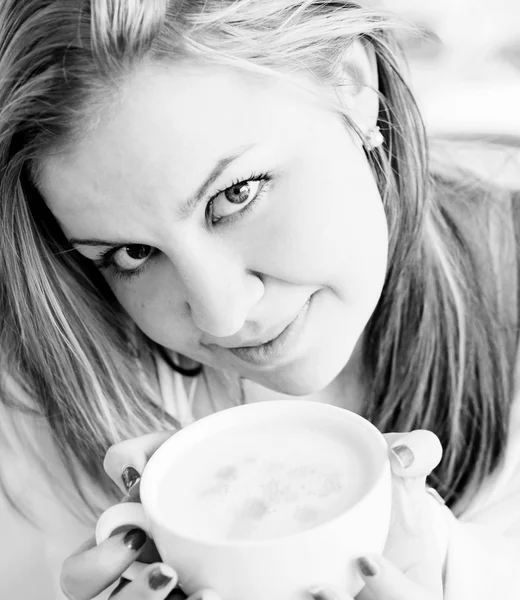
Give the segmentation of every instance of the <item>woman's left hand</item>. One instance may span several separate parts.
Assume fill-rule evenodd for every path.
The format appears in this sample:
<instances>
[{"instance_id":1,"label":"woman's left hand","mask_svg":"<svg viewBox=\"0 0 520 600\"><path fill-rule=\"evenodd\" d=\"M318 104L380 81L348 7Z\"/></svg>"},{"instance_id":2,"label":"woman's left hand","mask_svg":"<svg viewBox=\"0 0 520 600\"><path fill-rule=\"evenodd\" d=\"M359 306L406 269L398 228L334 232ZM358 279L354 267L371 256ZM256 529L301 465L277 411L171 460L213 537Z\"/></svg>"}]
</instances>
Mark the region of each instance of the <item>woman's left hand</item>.
<instances>
[{"instance_id":1,"label":"woman's left hand","mask_svg":"<svg viewBox=\"0 0 520 600\"><path fill-rule=\"evenodd\" d=\"M438 438L430 431L418 430L405 434L386 434L393 475L393 504L390 531L383 555L369 555L358 560L359 570L366 584L363 590L356 596L356 600L443 600L443 559L435 533L432 511L432 498L426 487L426 477L438 464L443 453ZM311 596L316 600L354 600L340 589L313 589Z\"/></svg>"}]
</instances>

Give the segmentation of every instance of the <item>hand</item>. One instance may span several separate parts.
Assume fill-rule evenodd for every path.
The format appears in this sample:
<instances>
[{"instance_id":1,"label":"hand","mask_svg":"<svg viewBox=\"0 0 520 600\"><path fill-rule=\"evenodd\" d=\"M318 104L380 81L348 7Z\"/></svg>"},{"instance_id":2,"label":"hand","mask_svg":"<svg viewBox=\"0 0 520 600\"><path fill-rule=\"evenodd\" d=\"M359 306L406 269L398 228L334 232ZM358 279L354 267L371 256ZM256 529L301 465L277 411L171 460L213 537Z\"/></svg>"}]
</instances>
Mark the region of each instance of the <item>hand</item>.
<instances>
[{"instance_id":1,"label":"hand","mask_svg":"<svg viewBox=\"0 0 520 600\"><path fill-rule=\"evenodd\" d=\"M426 477L441 459L442 449L438 438L430 432L419 430L405 434L386 434L393 475L393 498L392 517L389 535L383 556L373 555L359 558L358 564L360 572L366 584L365 588L356 596L356 600L443 600L443 584L442 579L443 563L432 522L432 498L425 485ZM317 600L354 600L340 589L312 589L311 597Z\"/></svg>"},{"instance_id":2,"label":"hand","mask_svg":"<svg viewBox=\"0 0 520 600\"><path fill-rule=\"evenodd\" d=\"M152 560L134 581L130 581L123 579L109 597L113 600L186 600L186 595L176 586L178 579L176 572L169 566L156 561L160 559L153 544L142 530L138 529L131 530L117 533L97 546L93 538L84 543L79 549L64 562L61 577L61 587L68 600L91 600L117 582L125 571L138 557L145 562ZM125 496L125 500L138 500L139 476L149 458L155 451L172 433L168 432L148 435L123 442L112 447L106 455L105 466L108 473L120 487ZM187 600L219 600L212 591L202 590L191 597Z\"/></svg>"},{"instance_id":3,"label":"hand","mask_svg":"<svg viewBox=\"0 0 520 600\"><path fill-rule=\"evenodd\" d=\"M426 477L441 459L442 451L438 438L428 431L416 431L406 434L386 434L393 474L393 510L389 536L383 556L366 556L359 563L361 574L367 585L355 600L442 600L442 562L431 522L431 500L425 486ZM124 534L117 534L96 548L107 548L105 557L97 554L92 542L67 559L63 570L62 585L69 599L76 600L90 600L114 582L139 555L143 550L134 550L130 556L122 550ZM172 433L159 433L140 437L114 445L107 453L104 466L107 473L130 499L137 500L140 476L149 458ZM180 600L186 596L179 590L174 588L178 577L170 566L153 564L137 579L130 583L123 581L110 597L114 600L138 600L157 599ZM173 578L162 590L150 592L148 581L151 572L158 567ZM309 595L317 600L354 600L341 590L319 589ZM201 590L187 600L219 600L218 596L210 590ZM100 570L99 564L106 566Z\"/></svg>"},{"instance_id":4,"label":"hand","mask_svg":"<svg viewBox=\"0 0 520 600\"><path fill-rule=\"evenodd\" d=\"M141 553L147 540L146 534L141 529L133 529L129 531L118 533L96 547L94 538L89 540L65 561L62 569L61 580L62 591L69 600L91 600L104 591L117 581L127 568ZM133 582L118 587L110 597L119 600L165 600L177 583L177 576L174 570L159 563L149 565Z\"/></svg>"}]
</instances>

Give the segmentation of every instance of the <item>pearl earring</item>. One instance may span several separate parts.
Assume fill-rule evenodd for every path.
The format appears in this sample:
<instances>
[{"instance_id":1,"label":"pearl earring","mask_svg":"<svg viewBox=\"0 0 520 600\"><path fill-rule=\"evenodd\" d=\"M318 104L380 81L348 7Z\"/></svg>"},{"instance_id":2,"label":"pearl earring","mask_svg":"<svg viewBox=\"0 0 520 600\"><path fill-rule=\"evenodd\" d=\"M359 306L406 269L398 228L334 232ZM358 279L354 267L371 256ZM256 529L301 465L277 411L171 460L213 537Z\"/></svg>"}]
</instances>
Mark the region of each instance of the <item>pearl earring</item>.
<instances>
[{"instance_id":1,"label":"pearl earring","mask_svg":"<svg viewBox=\"0 0 520 600\"><path fill-rule=\"evenodd\" d=\"M376 148L380 147L385 141L383 136L380 130L379 126L375 126L368 131L365 138L363 144L365 148L368 152L372 151Z\"/></svg>"}]
</instances>

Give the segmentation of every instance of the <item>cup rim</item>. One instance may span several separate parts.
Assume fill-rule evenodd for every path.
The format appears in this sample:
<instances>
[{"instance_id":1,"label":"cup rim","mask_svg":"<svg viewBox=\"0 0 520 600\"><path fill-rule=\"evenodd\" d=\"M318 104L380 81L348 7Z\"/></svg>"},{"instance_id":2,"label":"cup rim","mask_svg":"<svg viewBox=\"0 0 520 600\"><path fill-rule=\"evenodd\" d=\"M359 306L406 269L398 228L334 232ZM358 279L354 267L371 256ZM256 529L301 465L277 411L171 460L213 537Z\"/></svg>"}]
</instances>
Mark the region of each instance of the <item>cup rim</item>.
<instances>
[{"instance_id":1,"label":"cup rim","mask_svg":"<svg viewBox=\"0 0 520 600\"><path fill-rule=\"evenodd\" d=\"M206 416L178 431L158 448L148 462L142 474L140 486L141 501L149 519L164 529L174 533L178 538L207 547L231 547L235 548L258 547L295 539L324 528L329 527L344 516L346 512L354 511L361 501L372 494L386 474L390 474L390 464L387 444L381 432L370 422L356 413L343 408L328 404L305 400L278 400L274 401L264 401L231 407ZM163 472L172 446L183 445L184 440L189 440L195 436L199 440L204 439L206 432L214 434L234 425L233 417L245 414L244 423L249 424L255 416L274 416L296 410L300 416L304 410L309 414L317 414L347 421L365 430L375 440L374 448L377 453L376 468L375 473L365 493L346 509L324 522L295 533L259 540L238 539L228 540L210 539L184 533L164 523L156 509L155 495L152 491L152 482L157 480Z\"/></svg>"}]
</instances>

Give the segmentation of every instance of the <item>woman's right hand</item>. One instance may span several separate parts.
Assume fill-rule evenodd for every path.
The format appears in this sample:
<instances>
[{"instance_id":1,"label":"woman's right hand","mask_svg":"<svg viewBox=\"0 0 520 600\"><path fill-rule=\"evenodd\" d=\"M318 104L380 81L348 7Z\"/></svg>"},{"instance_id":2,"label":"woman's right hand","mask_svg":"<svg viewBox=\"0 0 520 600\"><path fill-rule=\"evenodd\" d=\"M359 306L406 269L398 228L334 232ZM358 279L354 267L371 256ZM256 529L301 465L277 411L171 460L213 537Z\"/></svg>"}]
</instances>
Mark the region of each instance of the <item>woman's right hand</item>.
<instances>
[{"instance_id":1,"label":"woman's right hand","mask_svg":"<svg viewBox=\"0 0 520 600\"><path fill-rule=\"evenodd\" d=\"M147 539L146 534L141 529L134 529L114 535L97 546L93 537L81 546L74 554L67 558L62 568L61 581L62 591L69 600L92 600L115 583L140 554ZM177 573L169 566L159 563L154 563L147 566L134 581L122 580L109 597L114 600L166 600L186 598L183 594L176 596L170 595L177 583Z\"/></svg>"},{"instance_id":2,"label":"woman's right hand","mask_svg":"<svg viewBox=\"0 0 520 600\"><path fill-rule=\"evenodd\" d=\"M117 533L97 546L93 537L67 558L62 568L61 587L68 600L92 600L119 580L128 567L152 544L142 530L136 528ZM122 490L126 500L138 501L139 479L144 467L151 456L163 442L171 436L171 432L146 435L114 445L107 453L104 465L108 474ZM110 600L181 600L187 597L177 586L178 577L174 569L162 563L154 562L146 567L133 581L122 579L110 596ZM216 600L216 595L208 590L202 590L191 596L188 600Z\"/></svg>"}]
</instances>

